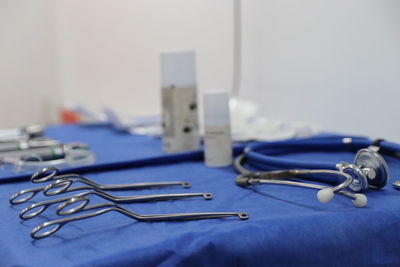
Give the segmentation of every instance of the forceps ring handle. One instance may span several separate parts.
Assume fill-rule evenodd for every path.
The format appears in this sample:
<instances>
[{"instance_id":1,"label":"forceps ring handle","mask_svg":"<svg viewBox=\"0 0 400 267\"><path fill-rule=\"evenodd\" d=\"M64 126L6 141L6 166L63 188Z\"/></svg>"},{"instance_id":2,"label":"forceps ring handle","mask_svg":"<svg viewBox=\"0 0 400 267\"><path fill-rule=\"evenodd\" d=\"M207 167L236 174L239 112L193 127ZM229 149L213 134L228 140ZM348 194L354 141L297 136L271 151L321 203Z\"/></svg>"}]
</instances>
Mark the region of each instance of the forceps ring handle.
<instances>
[{"instance_id":1,"label":"forceps ring handle","mask_svg":"<svg viewBox=\"0 0 400 267\"><path fill-rule=\"evenodd\" d=\"M39 183L46 182L53 179L59 172L58 168L54 167L47 167L38 171L31 176L31 182L35 183Z\"/></svg>"},{"instance_id":2,"label":"forceps ring handle","mask_svg":"<svg viewBox=\"0 0 400 267\"><path fill-rule=\"evenodd\" d=\"M45 187L36 187L38 188L33 188L22 190L15 194L11 196L9 200L10 204L19 204L24 203L35 196L37 193L43 191ZM21 198L22 195L26 195L25 197Z\"/></svg>"}]
</instances>

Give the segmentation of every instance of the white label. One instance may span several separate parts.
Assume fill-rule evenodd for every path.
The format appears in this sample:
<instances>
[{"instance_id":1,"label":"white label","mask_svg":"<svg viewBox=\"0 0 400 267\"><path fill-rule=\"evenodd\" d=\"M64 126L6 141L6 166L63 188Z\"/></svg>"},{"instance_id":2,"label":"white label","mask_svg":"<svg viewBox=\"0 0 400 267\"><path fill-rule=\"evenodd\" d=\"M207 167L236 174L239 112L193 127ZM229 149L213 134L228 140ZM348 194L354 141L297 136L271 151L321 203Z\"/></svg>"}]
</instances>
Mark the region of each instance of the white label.
<instances>
[{"instance_id":1,"label":"white label","mask_svg":"<svg viewBox=\"0 0 400 267\"><path fill-rule=\"evenodd\" d=\"M204 139L205 155L205 165L212 167L218 167L227 166L232 163L232 147L230 131L230 125L216 126L207 126L206 124L205 129Z\"/></svg>"}]
</instances>

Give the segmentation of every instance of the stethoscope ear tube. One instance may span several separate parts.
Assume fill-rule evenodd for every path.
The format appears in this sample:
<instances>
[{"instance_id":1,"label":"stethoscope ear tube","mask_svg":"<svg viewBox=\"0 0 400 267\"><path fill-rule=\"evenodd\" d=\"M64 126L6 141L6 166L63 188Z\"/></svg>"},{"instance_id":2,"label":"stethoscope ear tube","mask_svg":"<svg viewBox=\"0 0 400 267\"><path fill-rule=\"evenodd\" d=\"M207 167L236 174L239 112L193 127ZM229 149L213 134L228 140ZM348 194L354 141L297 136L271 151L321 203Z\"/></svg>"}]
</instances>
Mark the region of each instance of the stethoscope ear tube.
<instances>
[{"instance_id":1,"label":"stethoscope ear tube","mask_svg":"<svg viewBox=\"0 0 400 267\"><path fill-rule=\"evenodd\" d=\"M336 136L326 138L322 137L318 138L297 139L272 142L258 142L250 144L246 147L245 152L253 151L264 154L266 152L278 149L289 149L295 152L298 151L341 151L353 151L355 152L363 148L373 145L373 142L367 138L363 137ZM388 142L384 142L382 145L386 144Z\"/></svg>"},{"instance_id":2,"label":"stethoscope ear tube","mask_svg":"<svg viewBox=\"0 0 400 267\"><path fill-rule=\"evenodd\" d=\"M344 196L351 198L353 203L357 207L365 207L367 203L367 197L363 194L354 194L347 191L341 190L339 186L336 189L332 187L328 187L320 185L287 180L271 179L263 179L259 177L263 177L270 176L271 172L261 172L257 173L249 173L241 174L236 177L235 181L238 186L245 187L250 185L261 184L276 184L281 185L296 186L308 188L319 189L317 196L318 200L322 203L326 203L330 201L334 196L335 192ZM341 184L344 186L346 183Z\"/></svg>"},{"instance_id":3,"label":"stethoscope ear tube","mask_svg":"<svg viewBox=\"0 0 400 267\"><path fill-rule=\"evenodd\" d=\"M328 163L324 162L311 162L303 161L288 159L284 159L272 156L262 154L252 151L248 151L246 155L249 165L253 165L256 164L264 170L279 169L335 169L335 164Z\"/></svg>"}]
</instances>

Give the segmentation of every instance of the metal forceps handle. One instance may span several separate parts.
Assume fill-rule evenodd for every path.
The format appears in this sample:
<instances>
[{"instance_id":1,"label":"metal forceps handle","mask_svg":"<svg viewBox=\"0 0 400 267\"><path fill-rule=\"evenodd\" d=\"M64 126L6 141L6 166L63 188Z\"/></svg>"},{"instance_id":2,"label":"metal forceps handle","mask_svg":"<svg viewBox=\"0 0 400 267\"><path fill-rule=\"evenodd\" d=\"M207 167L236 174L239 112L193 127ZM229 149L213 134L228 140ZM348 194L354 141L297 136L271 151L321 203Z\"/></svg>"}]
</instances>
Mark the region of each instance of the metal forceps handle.
<instances>
[{"instance_id":1,"label":"metal forceps handle","mask_svg":"<svg viewBox=\"0 0 400 267\"><path fill-rule=\"evenodd\" d=\"M78 177L74 174L69 175L65 175L59 179L52 183L44 187L43 191L44 195L48 196L52 196L64 193L82 190L88 189L101 190L111 191L132 190L136 190L149 188L162 187L177 186L181 186L185 188L188 188L192 185L188 182L175 181L171 182L159 182L143 183L121 184L117 184L103 185L97 184L83 177ZM74 187L72 189L71 185L75 182L80 182L86 184L86 185ZM72 177L67 177L67 176L75 175Z\"/></svg>"},{"instance_id":2,"label":"metal forceps handle","mask_svg":"<svg viewBox=\"0 0 400 267\"><path fill-rule=\"evenodd\" d=\"M96 211L76 216L58 219L46 222L34 228L31 233L31 238L38 239L46 237L56 232L67 223L97 216L111 211L115 211L138 221L171 221L188 220L211 219L229 217L237 217L242 220L248 219L248 214L239 212L221 212L199 213L188 213L166 214L142 215L134 213L120 206L113 203L106 203L90 206L92 207L85 207L89 201L86 197L73 197L59 206L57 210L57 214L62 214L60 211L67 206L79 202L83 201L83 203L68 213L67 211L65 214L75 213L77 209L86 211L102 207L106 208ZM48 231L42 232L45 229L51 227Z\"/></svg>"},{"instance_id":3,"label":"metal forceps handle","mask_svg":"<svg viewBox=\"0 0 400 267\"><path fill-rule=\"evenodd\" d=\"M32 175L31 180L34 183L40 183L47 182L53 180L66 180L72 182L77 181L96 188L104 190L125 190L146 188L157 187L162 187L174 185L180 185L184 187L189 187L192 185L187 182L180 182L182 181L176 182L177 181L171 182L163 182L143 183L121 184L114 184L106 185L98 184L78 174L68 174L58 175L59 169L55 167L46 167Z\"/></svg>"},{"instance_id":4,"label":"metal forceps handle","mask_svg":"<svg viewBox=\"0 0 400 267\"><path fill-rule=\"evenodd\" d=\"M77 191L87 189L118 190L129 190L151 188L157 187L180 186L188 188L192 185L188 182L163 182L141 183L126 184L106 185L100 185L78 174L73 174L57 175L59 171L56 167L48 167L42 169L31 176L31 181L35 183L48 182L46 181L56 180L56 181L46 186L39 187L22 190L19 192L11 196L9 202L12 204L19 204L24 203L34 197L37 193L42 192L47 196L51 196L69 192ZM71 188L71 185L75 182L80 182L86 184L86 186L80 186ZM20 197L25 195L25 197Z\"/></svg>"},{"instance_id":5,"label":"metal forceps handle","mask_svg":"<svg viewBox=\"0 0 400 267\"><path fill-rule=\"evenodd\" d=\"M99 196L107 200L112 201L118 203L134 203L154 201L174 200L181 199L197 197L202 197L208 200L213 198L212 193L195 193L173 194L145 195L140 196L118 197L100 191L92 190L84 192L71 196L50 200L45 201L33 204L25 208L21 211L19 215L21 219L29 219L37 216L43 212L49 207L54 204L63 202L75 197L81 197L86 196L91 194Z\"/></svg>"},{"instance_id":6,"label":"metal forceps handle","mask_svg":"<svg viewBox=\"0 0 400 267\"><path fill-rule=\"evenodd\" d=\"M188 182L175 181L171 182L161 182L143 183L121 184L116 184L104 185L96 183L78 174L70 174L58 175L59 171L56 167L46 167L32 175L31 180L33 183L37 183L46 182L52 180L57 180L55 184L50 184L45 192L46 195L55 195L64 192L71 192L67 191L73 182L80 182L85 184L89 186L83 187L79 187L75 190L87 189L91 189L93 188L105 190L123 190L140 189L158 187L175 186L179 185L187 188L192 185ZM60 188L57 190L51 191L49 190L55 187ZM66 181L63 183L60 181Z\"/></svg>"}]
</instances>

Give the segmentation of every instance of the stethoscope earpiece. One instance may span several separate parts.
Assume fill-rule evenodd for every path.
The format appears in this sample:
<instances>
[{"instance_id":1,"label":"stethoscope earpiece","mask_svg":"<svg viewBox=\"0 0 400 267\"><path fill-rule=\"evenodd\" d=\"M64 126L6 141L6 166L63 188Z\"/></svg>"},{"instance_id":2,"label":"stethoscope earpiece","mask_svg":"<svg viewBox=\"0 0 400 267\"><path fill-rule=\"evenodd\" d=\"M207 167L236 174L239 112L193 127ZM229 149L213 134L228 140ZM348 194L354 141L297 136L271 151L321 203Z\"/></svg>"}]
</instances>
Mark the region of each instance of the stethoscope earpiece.
<instances>
[{"instance_id":1,"label":"stethoscope earpiece","mask_svg":"<svg viewBox=\"0 0 400 267\"><path fill-rule=\"evenodd\" d=\"M333 199L335 191L330 187L327 188L325 188L318 191L317 196L318 200L322 203L327 203ZM355 206L361 208L361 207L365 207L367 203L367 198L364 194L358 193L356 194L352 194L353 199L352 201Z\"/></svg>"},{"instance_id":2,"label":"stethoscope earpiece","mask_svg":"<svg viewBox=\"0 0 400 267\"><path fill-rule=\"evenodd\" d=\"M327 188L322 189L318 191L317 196L318 200L322 203L327 203L332 200L332 199L334 196L334 191L331 187L327 187Z\"/></svg>"},{"instance_id":3,"label":"stethoscope earpiece","mask_svg":"<svg viewBox=\"0 0 400 267\"><path fill-rule=\"evenodd\" d=\"M365 207L367 203L367 197L363 194L358 193L353 195L357 198L353 200L352 201L356 207L362 208L360 207Z\"/></svg>"}]
</instances>

